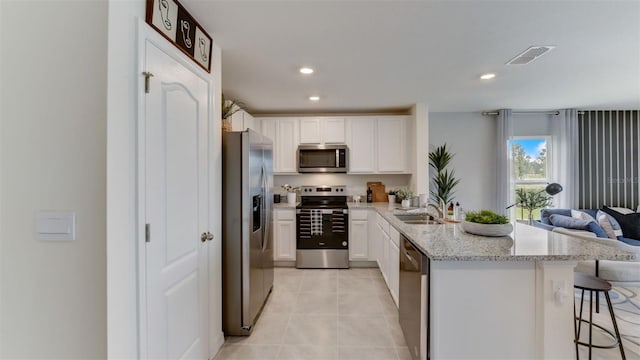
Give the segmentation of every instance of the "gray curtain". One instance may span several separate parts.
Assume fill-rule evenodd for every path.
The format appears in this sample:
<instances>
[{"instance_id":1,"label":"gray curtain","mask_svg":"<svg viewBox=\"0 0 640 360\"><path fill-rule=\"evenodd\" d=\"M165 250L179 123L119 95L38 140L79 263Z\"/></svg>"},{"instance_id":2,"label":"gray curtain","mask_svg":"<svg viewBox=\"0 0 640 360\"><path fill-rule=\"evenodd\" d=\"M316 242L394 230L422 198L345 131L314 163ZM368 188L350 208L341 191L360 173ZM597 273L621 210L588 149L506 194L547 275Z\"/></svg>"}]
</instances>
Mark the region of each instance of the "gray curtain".
<instances>
[{"instance_id":1,"label":"gray curtain","mask_svg":"<svg viewBox=\"0 0 640 360\"><path fill-rule=\"evenodd\" d=\"M511 109L503 109L498 111L497 119L497 144L496 151L497 167L496 190L496 212L500 214L506 213L506 208L515 202L515 183L512 168L512 160L511 151L509 147L509 142L513 136L513 117Z\"/></svg>"}]
</instances>

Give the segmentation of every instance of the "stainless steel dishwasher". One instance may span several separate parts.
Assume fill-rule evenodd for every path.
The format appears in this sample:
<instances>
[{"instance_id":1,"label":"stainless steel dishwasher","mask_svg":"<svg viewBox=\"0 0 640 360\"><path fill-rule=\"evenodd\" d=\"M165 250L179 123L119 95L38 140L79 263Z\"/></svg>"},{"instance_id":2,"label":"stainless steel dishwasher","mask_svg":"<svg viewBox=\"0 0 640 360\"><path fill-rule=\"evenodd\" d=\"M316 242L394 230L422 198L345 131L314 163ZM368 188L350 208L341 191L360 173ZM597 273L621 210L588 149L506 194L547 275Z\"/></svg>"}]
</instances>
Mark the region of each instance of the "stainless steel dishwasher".
<instances>
[{"instance_id":1,"label":"stainless steel dishwasher","mask_svg":"<svg viewBox=\"0 0 640 360\"><path fill-rule=\"evenodd\" d=\"M399 301L399 321L408 347L414 360L430 359L429 342L429 259L411 244L402 234L400 238Z\"/></svg>"}]
</instances>

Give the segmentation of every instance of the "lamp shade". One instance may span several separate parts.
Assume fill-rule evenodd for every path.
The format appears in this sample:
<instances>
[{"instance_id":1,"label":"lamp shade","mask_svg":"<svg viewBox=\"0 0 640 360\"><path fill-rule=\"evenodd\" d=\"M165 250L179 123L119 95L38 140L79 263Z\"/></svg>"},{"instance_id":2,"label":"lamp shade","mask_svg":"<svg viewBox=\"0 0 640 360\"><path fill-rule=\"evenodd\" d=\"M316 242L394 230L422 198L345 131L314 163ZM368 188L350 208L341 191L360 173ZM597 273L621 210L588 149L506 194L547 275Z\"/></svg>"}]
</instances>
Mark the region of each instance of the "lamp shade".
<instances>
[{"instance_id":1,"label":"lamp shade","mask_svg":"<svg viewBox=\"0 0 640 360\"><path fill-rule=\"evenodd\" d=\"M550 183L552 184L548 184L545 189L546 193L552 196L557 194L563 191L563 187L560 184L556 183Z\"/></svg>"}]
</instances>

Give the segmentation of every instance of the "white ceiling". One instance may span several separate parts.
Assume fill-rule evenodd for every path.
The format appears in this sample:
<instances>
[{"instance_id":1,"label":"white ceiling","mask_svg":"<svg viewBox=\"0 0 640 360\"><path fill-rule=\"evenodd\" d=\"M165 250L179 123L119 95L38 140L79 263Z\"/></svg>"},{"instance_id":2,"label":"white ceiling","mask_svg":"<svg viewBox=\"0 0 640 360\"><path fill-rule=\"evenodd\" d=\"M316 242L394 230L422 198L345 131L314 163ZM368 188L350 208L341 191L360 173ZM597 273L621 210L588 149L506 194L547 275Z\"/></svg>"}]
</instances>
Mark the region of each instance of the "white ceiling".
<instances>
[{"instance_id":1,"label":"white ceiling","mask_svg":"<svg viewBox=\"0 0 640 360\"><path fill-rule=\"evenodd\" d=\"M528 110L568 108L591 109L640 109L640 1L505 1L319 1L224 1L180 0L222 48L222 87L226 97L243 100L252 113L390 112L407 109L417 102L427 104L431 112L478 111L505 108ZM555 49L528 65L507 67L505 63L532 45L555 45ZM313 66L317 73L303 77L297 70L304 65ZM496 72L496 79L481 82L478 77L485 72ZM307 99L317 93L322 99L316 104Z\"/></svg>"}]
</instances>

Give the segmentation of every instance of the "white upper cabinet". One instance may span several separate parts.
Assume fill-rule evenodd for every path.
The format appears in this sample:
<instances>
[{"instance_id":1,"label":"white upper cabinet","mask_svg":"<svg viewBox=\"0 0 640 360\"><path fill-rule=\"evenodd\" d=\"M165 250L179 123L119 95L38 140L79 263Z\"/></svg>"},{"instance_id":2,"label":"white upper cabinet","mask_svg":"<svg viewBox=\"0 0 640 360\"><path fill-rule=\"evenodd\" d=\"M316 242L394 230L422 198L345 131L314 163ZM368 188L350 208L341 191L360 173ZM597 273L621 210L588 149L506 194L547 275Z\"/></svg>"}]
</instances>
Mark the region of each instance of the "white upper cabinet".
<instances>
[{"instance_id":1,"label":"white upper cabinet","mask_svg":"<svg viewBox=\"0 0 640 360\"><path fill-rule=\"evenodd\" d=\"M300 144L345 144L345 119L340 117L305 117L300 119Z\"/></svg>"},{"instance_id":2,"label":"white upper cabinet","mask_svg":"<svg viewBox=\"0 0 640 360\"><path fill-rule=\"evenodd\" d=\"M376 171L375 154L375 138L376 122L374 118L362 117L352 117L347 120L347 145L349 149L349 173L372 173Z\"/></svg>"},{"instance_id":3,"label":"white upper cabinet","mask_svg":"<svg viewBox=\"0 0 640 360\"><path fill-rule=\"evenodd\" d=\"M260 118L256 120L262 124L262 134L272 139L274 144L273 151L273 170L274 174L297 174L297 149L299 142L299 127L298 118Z\"/></svg>"},{"instance_id":4,"label":"white upper cabinet","mask_svg":"<svg viewBox=\"0 0 640 360\"><path fill-rule=\"evenodd\" d=\"M273 171L280 173L297 173L297 148L299 144L298 131L298 118L280 118L278 122L277 151L276 157L278 158L278 169Z\"/></svg>"},{"instance_id":5,"label":"white upper cabinet","mask_svg":"<svg viewBox=\"0 0 640 360\"><path fill-rule=\"evenodd\" d=\"M323 131L324 139L324 143L329 144L345 144L345 118L335 118L324 118L323 121L324 128Z\"/></svg>"},{"instance_id":6,"label":"white upper cabinet","mask_svg":"<svg viewBox=\"0 0 640 360\"><path fill-rule=\"evenodd\" d=\"M406 158L408 153L406 137L407 121L406 117L398 116L382 117L377 118L377 168L378 172L402 173L407 171L406 166L407 162Z\"/></svg>"},{"instance_id":7,"label":"white upper cabinet","mask_svg":"<svg viewBox=\"0 0 640 360\"><path fill-rule=\"evenodd\" d=\"M320 118L300 118L300 144L321 144L322 141L320 132L321 124Z\"/></svg>"},{"instance_id":8,"label":"white upper cabinet","mask_svg":"<svg viewBox=\"0 0 640 360\"><path fill-rule=\"evenodd\" d=\"M409 162L406 158L409 153L410 145L407 134L409 118L405 116L388 116L384 117L351 117L347 118L346 134L349 151L349 173L408 173Z\"/></svg>"},{"instance_id":9,"label":"white upper cabinet","mask_svg":"<svg viewBox=\"0 0 640 360\"><path fill-rule=\"evenodd\" d=\"M251 129L258 132L262 132L261 126L261 122L253 117L252 115L247 112L243 110L239 110L231 116L232 131L243 131L247 129Z\"/></svg>"}]
</instances>

